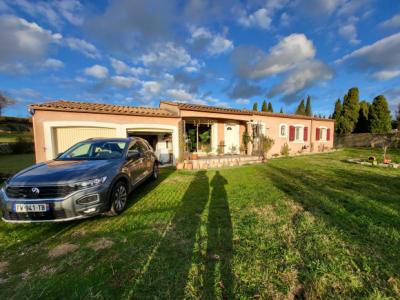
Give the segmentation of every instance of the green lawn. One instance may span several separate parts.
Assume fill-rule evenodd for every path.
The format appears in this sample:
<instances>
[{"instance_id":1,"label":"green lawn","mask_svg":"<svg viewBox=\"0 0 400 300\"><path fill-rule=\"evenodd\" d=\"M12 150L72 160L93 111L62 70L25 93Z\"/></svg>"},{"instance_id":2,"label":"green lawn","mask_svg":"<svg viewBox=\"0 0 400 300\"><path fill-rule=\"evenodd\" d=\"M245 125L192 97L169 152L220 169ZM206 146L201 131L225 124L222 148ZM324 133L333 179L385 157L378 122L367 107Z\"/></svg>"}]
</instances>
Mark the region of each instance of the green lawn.
<instances>
[{"instance_id":1,"label":"green lawn","mask_svg":"<svg viewBox=\"0 0 400 300\"><path fill-rule=\"evenodd\" d=\"M19 137L20 137L28 139L32 139L32 133L28 132L7 133L1 133L0 131L0 143L12 142L16 142Z\"/></svg>"},{"instance_id":2,"label":"green lawn","mask_svg":"<svg viewBox=\"0 0 400 300\"><path fill-rule=\"evenodd\" d=\"M370 150L346 150L326 154L270 160L264 165L247 166L236 168L193 172L162 170L160 181L147 184L132 195L130 207L119 217L98 217L83 221L61 224L11 225L0 223L0 299L67 298L92 298L175 299L189 298L202 299L294 299L391 299L400 298L400 170L362 166L343 162L346 157L370 156Z\"/></svg>"},{"instance_id":3,"label":"green lawn","mask_svg":"<svg viewBox=\"0 0 400 300\"><path fill-rule=\"evenodd\" d=\"M23 169L35 163L35 159L34 154L10 154L8 155L0 154L0 175L3 174L5 175L14 174Z\"/></svg>"}]
</instances>

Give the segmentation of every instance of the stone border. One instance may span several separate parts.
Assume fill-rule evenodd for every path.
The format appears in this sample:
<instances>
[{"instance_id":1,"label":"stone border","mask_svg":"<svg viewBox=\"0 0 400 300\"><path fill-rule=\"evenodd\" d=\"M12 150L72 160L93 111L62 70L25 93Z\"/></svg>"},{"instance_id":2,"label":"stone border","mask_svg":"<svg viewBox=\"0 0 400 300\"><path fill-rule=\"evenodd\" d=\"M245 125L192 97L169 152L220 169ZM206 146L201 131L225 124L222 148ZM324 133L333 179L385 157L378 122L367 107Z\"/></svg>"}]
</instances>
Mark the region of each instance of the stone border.
<instances>
[{"instance_id":1,"label":"stone border","mask_svg":"<svg viewBox=\"0 0 400 300\"><path fill-rule=\"evenodd\" d=\"M381 163L374 164L371 162L363 161L360 159L347 159L346 162L368 166L374 166L386 168L393 168L398 169L400 168L400 164L395 163L391 163L387 164Z\"/></svg>"}]
</instances>

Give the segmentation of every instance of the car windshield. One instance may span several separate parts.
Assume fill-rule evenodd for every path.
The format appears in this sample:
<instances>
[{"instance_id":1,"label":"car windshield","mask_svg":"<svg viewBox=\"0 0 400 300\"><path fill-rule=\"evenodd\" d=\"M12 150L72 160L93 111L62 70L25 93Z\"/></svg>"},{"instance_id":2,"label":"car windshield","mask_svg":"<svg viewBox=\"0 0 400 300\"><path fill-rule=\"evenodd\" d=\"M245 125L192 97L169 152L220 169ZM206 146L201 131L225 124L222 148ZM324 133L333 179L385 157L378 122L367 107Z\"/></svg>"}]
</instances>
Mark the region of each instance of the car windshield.
<instances>
[{"instance_id":1,"label":"car windshield","mask_svg":"<svg viewBox=\"0 0 400 300\"><path fill-rule=\"evenodd\" d=\"M117 141L85 141L77 144L73 146L60 155L56 160L99 160L118 159L122 158L127 142Z\"/></svg>"}]
</instances>

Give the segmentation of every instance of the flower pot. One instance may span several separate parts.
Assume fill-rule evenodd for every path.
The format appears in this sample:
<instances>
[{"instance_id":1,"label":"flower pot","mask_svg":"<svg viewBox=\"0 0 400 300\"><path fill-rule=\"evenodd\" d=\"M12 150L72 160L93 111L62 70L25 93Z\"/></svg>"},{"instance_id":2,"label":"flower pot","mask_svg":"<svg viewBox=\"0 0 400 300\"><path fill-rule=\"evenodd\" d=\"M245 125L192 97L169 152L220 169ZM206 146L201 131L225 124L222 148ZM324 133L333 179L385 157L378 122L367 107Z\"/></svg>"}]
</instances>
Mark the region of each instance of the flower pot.
<instances>
[{"instance_id":1,"label":"flower pot","mask_svg":"<svg viewBox=\"0 0 400 300\"><path fill-rule=\"evenodd\" d=\"M184 168L184 163L181 162L176 164L176 169L180 170Z\"/></svg>"},{"instance_id":2,"label":"flower pot","mask_svg":"<svg viewBox=\"0 0 400 300\"><path fill-rule=\"evenodd\" d=\"M196 153L191 153L190 158L192 160L197 160L198 158L198 154Z\"/></svg>"}]
</instances>

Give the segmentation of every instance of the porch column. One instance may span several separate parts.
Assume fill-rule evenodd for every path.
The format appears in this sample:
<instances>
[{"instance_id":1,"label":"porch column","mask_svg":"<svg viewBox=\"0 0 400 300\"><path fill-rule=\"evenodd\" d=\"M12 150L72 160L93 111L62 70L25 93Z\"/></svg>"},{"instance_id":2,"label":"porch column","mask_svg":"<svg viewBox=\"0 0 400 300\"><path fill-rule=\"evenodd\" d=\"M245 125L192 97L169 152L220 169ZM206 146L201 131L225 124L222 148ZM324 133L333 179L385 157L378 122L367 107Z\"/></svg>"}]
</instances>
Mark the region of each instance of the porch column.
<instances>
[{"instance_id":1,"label":"porch column","mask_svg":"<svg viewBox=\"0 0 400 300\"><path fill-rule=\"evenodd\" d=\"M252 122L247 122L247 131L250 137L252 138L253 134L252 126ZM251 140L247 145L247 154L250 155L252 154L253 146Z\"/></svg>"}]
</instances>

